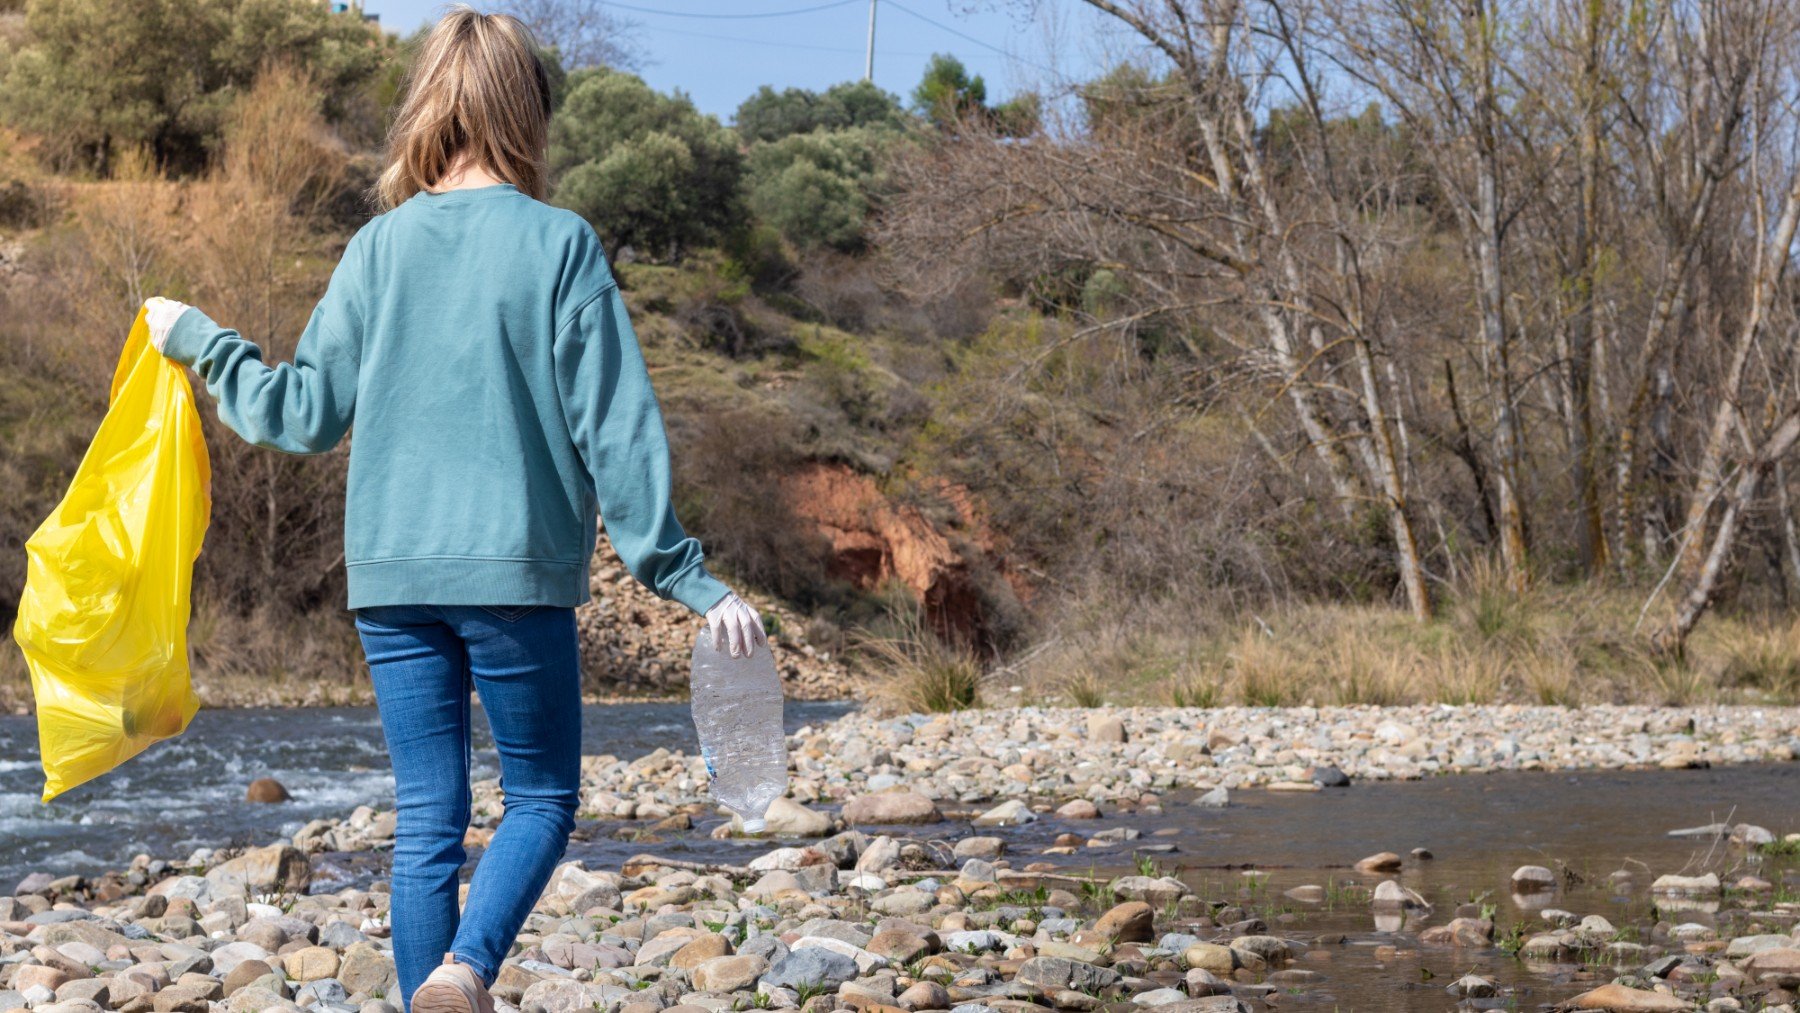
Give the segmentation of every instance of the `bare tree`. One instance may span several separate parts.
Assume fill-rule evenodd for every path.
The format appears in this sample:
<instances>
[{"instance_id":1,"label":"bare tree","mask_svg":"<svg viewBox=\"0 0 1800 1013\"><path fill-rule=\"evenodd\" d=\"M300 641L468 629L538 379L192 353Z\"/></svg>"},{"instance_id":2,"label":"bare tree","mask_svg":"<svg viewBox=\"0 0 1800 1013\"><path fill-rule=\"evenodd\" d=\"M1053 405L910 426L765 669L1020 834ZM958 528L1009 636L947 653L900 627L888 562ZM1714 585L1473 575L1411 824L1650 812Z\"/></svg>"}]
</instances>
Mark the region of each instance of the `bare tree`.
<instances>
[{"instance_id":1,"label":"bare tree","mask_svg":"<svg viewBox=\"0 0 1800 1013\"><path fill-rule=\"evenodd\" d=\"M633 36L638 24L608 9L603 0L507 0L501 9L516 16L530 28L542 45L556 50L566 70L602 66L626 70L639 67Z\"/></svg>"},{"instance_id":2,"label":"bare tree","mask_svg":"<svg viewBox=\"0 0 1800 1013\"><path fill-rule=\"evenodd\" d=\"M1793 291L1785 284L1800 224L1800 102L1794 98L1800 75L1787 57L1800 39L1800 25L1785 5L1747 12L1754 16L1737 39L1753 69L1750 87L1753 131L1742 174L1751 255L1741 312L1723 376L1712 392L1713 408L1706 426L1673 565L1685 578L1685 592L1657 639L1663 647L1678 651L1710 604L1735 553L1743 522L1767 478L1800 440L1800 392L1796 392L1796 329Z\"/></svg>"},{"instance_id":3,"label":"bare tree","mask_svg":"<svg viewBox=\"0 0 1800 1013\"><path fill-rule=\"evenodd\" d=\"M1658 3L1645 20L1620 29L1632 53L1621 69L1618 108L1627 172L1646 199L1660 266L1653 271L1653 298L1636 346L1621 357L1630 394L1615 425L1610 543L1621 565L1633 558L1655 559L1652 527L1641 509L1645 432L1670 391L1669 364L1722 186L1728 182L1739 153L1739 129L1745 118L1748 85L1760 51L1744 44L1743 33L1753 28L1757 3L1735 8L1730 5Z\"/></svg>"},{"instance_id":4,"label":"bare tree","mask_svg":"<svg viewBox=\"0 0 1800 1013\"><path fill-rule=\"evenodd\" d=\"M1501 0L1370 0L1335 7L1338 64L1377 93L1410 126L1456 214L1475 287L1478 361L1490 391L1492 474L1501 555L1510 583L1521 590L1529 580L1522 466L1522 440L1514 366L1515 322L1509 319L1508 244L1513 224L1535 194L1545 166L1531 162L1531 149L1519 143L1535 102L1531 93L1501 83L1516 55L1502 52L1501 27L1520 14Z\"/></svg>"},{"instance_id":5,"label":"bare tree","mask_svg":"<svg viewBox=\"0 0 1800 1013\"><path fill-rule=\"evenodd\" d=\"M1018 277L1102 271L1121 280L1129 308L1092 319L1081 335L1153 325L1216 333L1235 351L1234 369L1261 380L1286 404L1346 523L1373 509L1386 523L1405 597L1416 616L1429 617L1432 604L1407 492L1394 364L1383 347L1390 322L1376 294L1391 258L1392 221L1368 217L1383 198L1340 168L1342 138L1327 126L1311 46L1317 9L1311 2L1245 4L1227 0L1169 4L1158 0L1087 0L1141 36L1172 68L1161 81L1141 80L1128 97L1089 92L1089 137L1064 141L1050 135L1017 144L968 126L900 169L901 194L883 234L890 244L920 251L971 250L989 264L1005 262ZM1273 96L1295 107L1290 164L1275 167L1257 113Z\"/></svg>"}]
</instances>

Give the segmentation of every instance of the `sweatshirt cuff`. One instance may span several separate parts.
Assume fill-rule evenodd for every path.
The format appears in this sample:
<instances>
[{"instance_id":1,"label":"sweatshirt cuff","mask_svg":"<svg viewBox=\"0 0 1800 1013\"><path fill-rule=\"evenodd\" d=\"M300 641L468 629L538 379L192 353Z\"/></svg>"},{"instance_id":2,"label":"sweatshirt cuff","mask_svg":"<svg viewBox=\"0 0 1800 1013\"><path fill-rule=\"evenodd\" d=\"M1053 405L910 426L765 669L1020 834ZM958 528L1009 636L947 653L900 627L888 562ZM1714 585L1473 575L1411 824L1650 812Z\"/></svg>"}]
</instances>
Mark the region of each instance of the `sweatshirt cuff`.
<instances>
[{"instance_id":1,"label":"sweatshirt cuff","mask_svg":"<svg viewBox=\"0 0 1800 1013\"><path fill-rule=\"evenodd\" d=\"M178 318L170 330L162 350L164 356L185 366L191 367L205 351L206 342L222 329L198 308L190 306Z\"/></svg>"},{"instance_id":2,"label":"sweatshirt cuff","mask_svg":"<svg viewBox=\"0 0 1800 1013\"><path fill-rule=\"evenodd\" d=\"M730 593L729 588L706 571L703 565L695 565L677 578L671 588L669 597L681 603L697 614L703 616L715 605Z\"/></svg>"}]
</instances>

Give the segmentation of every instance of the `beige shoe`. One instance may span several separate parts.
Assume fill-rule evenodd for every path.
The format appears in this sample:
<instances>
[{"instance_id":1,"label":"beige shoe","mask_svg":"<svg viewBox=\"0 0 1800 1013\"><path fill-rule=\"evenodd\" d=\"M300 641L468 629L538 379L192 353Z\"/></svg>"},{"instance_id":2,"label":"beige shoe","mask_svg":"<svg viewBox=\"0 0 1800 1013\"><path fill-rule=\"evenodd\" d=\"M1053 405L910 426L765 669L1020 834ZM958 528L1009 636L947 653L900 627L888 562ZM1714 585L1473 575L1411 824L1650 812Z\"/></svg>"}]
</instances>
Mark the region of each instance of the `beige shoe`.
<instances>
[{"instance_id":1,"label":"beige shoe","mask_svg":"<svg viewBox=\"0 0 1800 1013\"><path fill-rule=\"evenodd\" d=\"M494 1003L488 991L473 968L455 961L453 954L446 954L442 965L435 969L413 994L410 1005L411 1013L494 1013Z\"/></svg>"}]
</instances>

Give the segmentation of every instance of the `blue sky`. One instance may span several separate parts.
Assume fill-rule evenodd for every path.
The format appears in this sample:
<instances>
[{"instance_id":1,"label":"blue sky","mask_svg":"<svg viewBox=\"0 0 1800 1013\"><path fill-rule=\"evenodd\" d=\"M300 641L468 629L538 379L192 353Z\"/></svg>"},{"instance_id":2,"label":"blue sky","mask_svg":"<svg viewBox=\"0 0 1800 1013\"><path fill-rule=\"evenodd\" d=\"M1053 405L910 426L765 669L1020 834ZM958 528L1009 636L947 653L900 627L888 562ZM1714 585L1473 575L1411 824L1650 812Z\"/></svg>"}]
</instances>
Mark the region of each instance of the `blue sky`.
<instances>
[{"instance_id":1,"label":"blue sky","mask_svg":"<svg viewBox=\"0 0 1800 1013\"><path fill-rule=\"evenodd\" d=\"M862 76L868 17L868 0L851 0L805 14L743 18L718 15L775 14L831 4L831 0L632 0L633 10L615 10L636 23L635 41L644 76L655 88L685 90L702 110L728 120L740 102L762 84L817 89ZM986 80L990 101L1004 100L1019 89L1048 90L1055 80L1089 78L1131 47L1106 19L1079 0L1037 0L1034 13L1020 13L1022 5L1004 0L877 0L875 82L902 97L908 96L932 53L951 52ZM379 14L384 28L405 33L430 20L443 0L363 0L366 11Z\"/></svg>"}]
</instances>

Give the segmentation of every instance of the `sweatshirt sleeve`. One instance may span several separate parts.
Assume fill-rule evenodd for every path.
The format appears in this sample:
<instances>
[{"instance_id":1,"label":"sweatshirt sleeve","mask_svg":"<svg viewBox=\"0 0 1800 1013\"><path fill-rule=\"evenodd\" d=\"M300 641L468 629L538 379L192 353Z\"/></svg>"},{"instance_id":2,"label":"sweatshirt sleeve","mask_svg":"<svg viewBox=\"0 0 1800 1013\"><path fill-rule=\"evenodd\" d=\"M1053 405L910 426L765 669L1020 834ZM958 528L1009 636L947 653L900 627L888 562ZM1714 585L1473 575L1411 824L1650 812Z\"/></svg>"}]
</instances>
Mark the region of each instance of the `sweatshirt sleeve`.
<instances>
[{"instance_id":1,"label":"sweatshirt sleeve","mask_svg":"<svg viewBox=\"0 0 1800 1013\"><path fill-rule=\"evenodd\" d=\"M293 362L270 366L264 363L262 348L233 330L221 326L192 306L173 325L163 349L166 357L194 368L216 400L219 416L226 425L252 444L295 454L327 452L340 441L352 423L361 347L361 294L354 242L334 271L326 293L313 312L299 340Z\"/></svg>"},{"instance_id":2,"label":"sweatshirt sleeve","mask_svg":"<svg viewBox=\"0 0 1800 1013\"><path fill-rule=\"evenodd\" d=\"M669 453L664 425L643 357L617 285L607 276L597 291L560 325L554 344L556 382L571 437L587 468L608 537L622 561L638 580L666 599L675 599L701 615L730 592L704 568L700 542L685 534L672 509Z\"/></svg>"}]
</instances>

